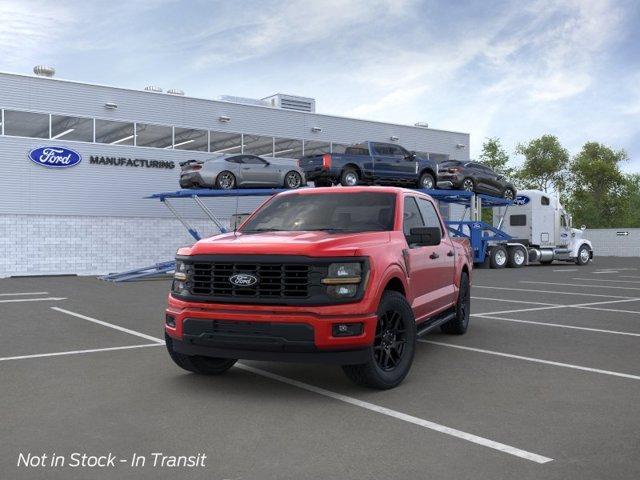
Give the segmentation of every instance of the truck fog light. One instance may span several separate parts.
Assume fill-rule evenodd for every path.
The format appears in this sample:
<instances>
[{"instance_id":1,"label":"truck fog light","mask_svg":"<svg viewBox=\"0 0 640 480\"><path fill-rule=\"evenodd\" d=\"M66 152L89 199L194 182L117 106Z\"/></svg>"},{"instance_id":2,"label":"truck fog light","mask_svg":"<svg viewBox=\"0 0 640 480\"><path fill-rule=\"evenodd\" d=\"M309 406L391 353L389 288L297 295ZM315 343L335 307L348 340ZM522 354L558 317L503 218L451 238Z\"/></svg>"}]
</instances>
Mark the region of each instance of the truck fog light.
<instances>
[{"instance_id":1,"label":"truck fog light","mask_svg":"<svg viewBox=\"0 0 640 480\"><path fill-rule=\"evenodd\" d=\"M332 327L332 336L337 337L357 336L363 333L363 323L344 323L342 324L334 324Z\"/></svg>"},{"instance_id":2,"label":"truck fog light","mask_svg":"<svg viewBox=\"0 0 640 480\"><path fill-rule=\"evenodd\" d=\"M169 315L166 315L165 320L166 325L172 328L175 328L176 325L175 318Z\"/></svg>"},{"instance_id":3,"label":"truck fog light","mask_svg":"<svg viewBox=\"0 0 640 480\"><path fill-rule=\"evenodd\" d=\"M338 298L352 297L356 294L358 285L354 284L347 285L332 285L327 288L327 293L331 296Z\"/></svg>"}]
</instances>

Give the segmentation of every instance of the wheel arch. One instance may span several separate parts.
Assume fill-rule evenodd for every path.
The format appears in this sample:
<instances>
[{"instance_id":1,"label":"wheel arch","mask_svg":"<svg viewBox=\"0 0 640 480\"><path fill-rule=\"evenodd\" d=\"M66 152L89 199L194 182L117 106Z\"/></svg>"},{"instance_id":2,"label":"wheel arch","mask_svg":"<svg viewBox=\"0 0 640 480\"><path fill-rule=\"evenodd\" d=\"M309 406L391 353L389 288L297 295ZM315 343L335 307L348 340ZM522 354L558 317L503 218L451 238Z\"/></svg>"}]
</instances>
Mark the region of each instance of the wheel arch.
<instances>
[{"instance_id":1,"label":"wheel arch","mask_svg":"<svg viewBox=\"0 0 640 480\"><path fill-rule=\"evenodd\" d=\"M344 172L346 169L351 168L355 170L358 174L359 178L362 179L362 169L356 164L351 162L346 164L342 167L341 172Z\"/></svg>"}]
</instances>

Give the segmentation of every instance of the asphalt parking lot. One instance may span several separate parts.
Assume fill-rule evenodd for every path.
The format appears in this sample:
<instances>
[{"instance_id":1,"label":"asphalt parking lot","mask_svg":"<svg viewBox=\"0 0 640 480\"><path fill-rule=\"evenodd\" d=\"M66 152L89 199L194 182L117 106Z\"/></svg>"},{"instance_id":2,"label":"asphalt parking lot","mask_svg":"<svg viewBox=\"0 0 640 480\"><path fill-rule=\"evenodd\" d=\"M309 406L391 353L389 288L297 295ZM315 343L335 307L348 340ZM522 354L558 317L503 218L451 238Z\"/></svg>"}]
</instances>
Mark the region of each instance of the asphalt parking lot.
<instances>
[{"instance_id":1,"label":"asphalt parking lot","mask_svg":"<svg viewBox=\"0 0 640 480\"><path fill-rule=\"evenodd\" d=\"M113 285L87 276L0 279L0 479L100 478L317 479L412 478L455 479L640 479L640 259L600 258L586 268L568 264L499 270L474 270L471 325L467 334L459 337L433 333L422 338L411 373L400 387L390 391L364 390L349 383L338 367L308 365L244 362L222 377L204 378L181 371L170 360L160 341L168 280ZM207 454L206 467L159 468L122 463L113 468L17 467L20 453L69 455L73 452L116 455L122 458L159 452L171 455Z\"/></svg>"}]
</instances>

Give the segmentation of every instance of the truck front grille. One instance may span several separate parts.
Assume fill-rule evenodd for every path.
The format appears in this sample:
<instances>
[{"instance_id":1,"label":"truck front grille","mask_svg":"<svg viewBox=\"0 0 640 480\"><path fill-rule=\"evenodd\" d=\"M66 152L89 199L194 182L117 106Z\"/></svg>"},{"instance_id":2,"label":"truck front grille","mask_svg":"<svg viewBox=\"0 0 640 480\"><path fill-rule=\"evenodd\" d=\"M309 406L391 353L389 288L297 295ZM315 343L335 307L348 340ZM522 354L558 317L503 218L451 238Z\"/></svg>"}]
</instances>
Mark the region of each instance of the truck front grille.
<instances>
[{"instance_id":1,"label":"truck front grille","mask_svg":"<svg viewBox=\"0 0 640 480\"><path fill-rule=\"evenodd\" d=\"M309 265L280 263L248 263L226 262L197 262L187 269L189 292L195 296L241 298L263 298L267 299L290 298L305 298L309 296L310 278L310 269ZM237 274L249 274L255 276L258 280L256 284L249 286L238 286L231 283L230 278Z\"/></svg>"}]
</instances>

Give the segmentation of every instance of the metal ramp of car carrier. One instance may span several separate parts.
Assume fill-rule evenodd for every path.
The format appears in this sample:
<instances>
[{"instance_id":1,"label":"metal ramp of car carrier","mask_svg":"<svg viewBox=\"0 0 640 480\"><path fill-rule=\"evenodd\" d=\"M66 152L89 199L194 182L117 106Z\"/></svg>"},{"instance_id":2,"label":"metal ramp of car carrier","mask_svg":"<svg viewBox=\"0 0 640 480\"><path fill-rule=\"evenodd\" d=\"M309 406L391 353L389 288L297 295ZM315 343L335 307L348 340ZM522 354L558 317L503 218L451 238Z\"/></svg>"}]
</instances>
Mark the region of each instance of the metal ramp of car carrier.
<instances>
[{"instance_id":1,"label":"metal ramp of car carrier","mask_svg":"<svg viewBox=\"0 0 640 480\"><path fill-rule=\"evenodd\" d=\"M484 261L490 242L501 242L508 241L511 237L501 230L481 221L481 212L483 207L506 207L512 203L510 200L466 191L450 190L434 190L414 189L429 195L439 202L461 205L466 207L460 220L453 220L445 221L452 235L465 237L469 239L474 252L474 262L479 263ZM172 192L165 192L153 194L144 198L160 200L196 241L200 240L202 236L177 210L171 202L175 199L191 199L223 234L228 231L218 220L211 209L203 202L201 198L213 198L251 196L269 196L289 190L283 189L239 189L223 190L201 189L185 189ZM175 261L165 261L141 268L105 275L99 278L107 281L122 282L146 279L166 275L173 272L175 267ZM464 219L469 212L469 220Z\"/></svg>"}]
</instances>

